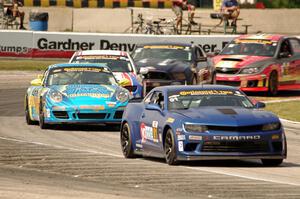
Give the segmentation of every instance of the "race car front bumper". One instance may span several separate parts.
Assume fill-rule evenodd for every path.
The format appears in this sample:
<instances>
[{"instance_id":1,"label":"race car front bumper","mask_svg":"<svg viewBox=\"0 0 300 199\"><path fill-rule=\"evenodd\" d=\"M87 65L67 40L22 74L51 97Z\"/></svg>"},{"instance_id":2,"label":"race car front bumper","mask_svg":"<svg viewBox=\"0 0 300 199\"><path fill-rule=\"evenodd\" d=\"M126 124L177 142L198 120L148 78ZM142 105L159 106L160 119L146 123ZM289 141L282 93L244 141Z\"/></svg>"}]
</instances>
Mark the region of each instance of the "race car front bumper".
<instances>
[{"instance_id":1,"label":"race car front bumper","mask_svg":"<svg viewBox=\"0 0 300 199\"><path fill-rule=\"evenodd\" d=\"M231 159L285 159L287 155L286 138L283 129L273 131L265 132L244 132L240 133L236 132L214 132L202 133L198 134L185 132L184 134L177 135L177 160L208 160Z\"/></svg>"},{"instance_id":2,"label":"race car front bumper","mask_svg":"<svg viewBox=\"0 0 300 199\"><path fill-rule=\"evenodd\" d=\"M249 75L231 75L217 74L216 78L217 84L232 86L236 87L240 87L241 90L246 91L267 91L268 89L268 80L267 75L263 74Z\"/></svg>"},{"instance_id":3,"label":"race car front bumper","mask_svg":"<svg viewBox=\"0 0 300 199\"><path fill-rule=\"evenodd\" d=\"M50 107L47 107L45 114L45 122L53 124L58 123L85 123L89 124L110 123L120 123L122 119L123 112L125 107L122 107L105 109L104 110L102 106L96 106L64 107L59 107L54 106Z\"/></svg>"}]
</instances>

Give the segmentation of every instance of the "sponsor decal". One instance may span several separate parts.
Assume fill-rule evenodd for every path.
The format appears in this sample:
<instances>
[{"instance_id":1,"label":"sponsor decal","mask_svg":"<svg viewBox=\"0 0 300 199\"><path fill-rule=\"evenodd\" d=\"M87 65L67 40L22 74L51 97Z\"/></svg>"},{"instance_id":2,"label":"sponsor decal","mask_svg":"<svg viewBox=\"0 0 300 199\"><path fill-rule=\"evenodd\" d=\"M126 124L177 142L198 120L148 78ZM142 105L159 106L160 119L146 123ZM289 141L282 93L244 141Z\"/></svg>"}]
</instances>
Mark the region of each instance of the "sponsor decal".
<instances>
[{"instance_id":1,"label":"sponsor decal","mask_svg":"<svg viewBox=\"0 0 300 199\"><path fill-rule=\"evenodd\" d=\"M236 141L251 140L260 140L261 138L261 136L259 135L251 135L247 136L214 136L212 137L214 141L215 140L222 141L222 140L227 141Z\"/></svg>"},{"instance_id":2,"label":"sponsor decal","mask_svg":"<svg viewBox=\"0 0 300 199\"><path fill-rule=\"evenodd\" d=\"M72 39L67 39L67 41L48 41L48 39L44 38L39 38L37 42L37 46L39 49L46 50L50 49L55 50L92 50L93 46L95 46L95 43L93 42L84 42L72 41Z\"/></svg>"},{"instance_id":3,"label":"sponsor decal","mask_svg":"<svg viewBox=\"0 0 300 199\"><path fill-rule=\"evenodd\" d=\"M202 136L190 135L189 138L189 140L193 140L198 141L202 140Z\"/></svg>"},{"instance_id":4,"label":"sponsor decal","mask_svg":"<svg viewBox=\"0 0 300 199\"><path fill-rule=\"evenodd\" d=\"M192 95L233 95L234 93L233 91L223 90L193 90L191 91L181 91L179 94L183 96Z\"/></svg>"},{"instance_id":5,"label":"sponsor decal","mask_svg":"<svg viewBox=\"0 0 300 199\"><path fill-rule=\"evenodd\" d=\"M61 71L53 71L53 73L58 72L64 72L62 71L68 72L86 72L84 71L93 72L108 72L110 71L106 68L91 68L85 67L81 68L79 67L76 67L72 68L65 68L61 69Z\"/></svg>"},{"instance_id":6,"label":"sponsor decal","mask_svg":"<svg viewBox=\"0 0 300 199\"><path fill-rule=\"evenodd\" d=\"M184 141L186 139L185 136L186 135L177 135L177 140L180 141Z\"/></svg>"},{"instance_id":7,"label":"sponsor decal","mask_svg":"<svg viewBox=\"0 0 300 199\"><path fill-rule=\"evenodd\" d=\"M147 45L142 48L149 49L184 49L187 47L183 46L171 45L149 45L147 46Z\"/></svg>"},{"instance_id":8,"label":"sponsor decal","mask_svg":"<svg viewBox=\"0 0 300 199\"><path fill-rule=\"evenodd\" d=\"M183 142L184 141L178 141L178 150L180 151L184 151Z\"/></svg>"},{"instance_id":9,"label":"sponsor decal","mask_svg":"<svg viewBox=\"0 0 300 199\"><path fill-rule=\"evenodd\" d=\"M152 122L153 134L153 140L158 140L158 121L154 121Z\"/></svg>"},{"instance_id":10,"label":"sponsor decal","mask_svg":"<svg viewBox=\"0 0 300 199\"><path fill-rule=\"evenodd\" d=\"M172 123L176 120L173 118L169 117L166 122L168 123Z\"/></svg>"},{"instance_id":11,"label":"sponsor decal","mask_svg":"<svg viewBox=\"0 0 300 199\"><path fill-rule=\"evenodd\" d=\"M100 50L118 50L122 51L129 52L133 51L136 45L137 44L121 43L111 43L110 41L106 40L100 40Z\"/></svg>"},{"instance_id":12,"label":"sponsor decal","mask_svg":"<svg viewBox=\"0 0 300 199\"><path fill-rule=\"evenodd\" d=\"M109 98L111 93L106 89L104 89L100 87L96 87L92 86L88 87L84 87L77 85L68 85L65 91L63 92L69 97L86 97L103 98Z\"/></svg>"},{"instance_id":13,"label":"sponsor decal","mask_svg":"<svg viewBox=\"0 0 300 199\"><path fill-rule=\"evenodd\" d=\"M157 130L156 133L154 133L153 128L154 127L147 126L143 123L141 123L140 128L140 135L141 133L142 142L146 142L144 141L149 140L154 142L158 142L158 139Z\"/></svg>"},{"instance_id":14,"label":"sponsor decal","mask_svg":"<svg viewBox=\"0 0 300 199\"><path fill-rule=\"evenodd\" d=\"M92 106L94 105L83 105L78 108L83 109L91 109L95 111L104 110L105 110L105 107L100 105L97 106L97 105Z\"/></svg>"},{"instance_id":15,"label":"sponsor decal","mask_svg":"<svg viewBox=\"0 0 300 199\"><path fill-rule=\"evenodd\" d=\"M76 60L95 60L102 59L117 60L130 60L128 59L125 57L124 57L117 55L82 55L77 57L76 56Z\"/></svg>"},{"instance_id":16,"label":"sponsor decal","mask_svg":"<svg viewBox=\"0 0 300 199\"><path fill-rule=\"evenodd\" d=\"M274 43L273 41L265 39L238 39L234 41L237 43L254 43L265 44L269 44L269 45Z\"/></svg>"},{"instance_id":17,"label":"sponsor decal","mask_svg":"<svg viewBox=\"0 0 300 199\"><path fill-rule=\"evenodd\" d=\"M0 45L0 52L17 53L15 54L28 53L29 51L27 47L15 46L4 46Z\"/></svg>"}]
</instances>

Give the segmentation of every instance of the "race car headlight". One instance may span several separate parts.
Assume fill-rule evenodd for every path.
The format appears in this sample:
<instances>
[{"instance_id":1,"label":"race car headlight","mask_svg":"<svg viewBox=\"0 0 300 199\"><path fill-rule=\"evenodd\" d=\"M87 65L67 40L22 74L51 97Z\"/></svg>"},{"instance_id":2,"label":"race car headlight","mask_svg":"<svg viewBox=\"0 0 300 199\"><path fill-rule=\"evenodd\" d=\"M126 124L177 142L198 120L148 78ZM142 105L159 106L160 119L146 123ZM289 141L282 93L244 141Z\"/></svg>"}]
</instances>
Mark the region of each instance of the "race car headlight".
<instances>
[{"instance_id":1,"label":"race car headlight","mask_svg":"<svg viewBox=\"0 0 300 199\"><path fill-rule=\"evenodd\" d=\"M122 90L124 89L117 91L116 95L116 99L121 102L123 102L121 103L125 102L129 100L129 92L126 90Z\"/></svg>"},{"instance_id":2,"label":"race car headlight","mask_svg":"<svg viewBox=\"0 0 300 199\"><path fill-rule=\"evenodd\" d=\"M196 133L206 132L208 130L207 126L203 125L193 124L184 124L184 129L188 132L198 132Z\"/></svg>"},{"instance_id":3,"label":"race car headlight","mask_svg":"<svg viewBox=\"0 0 300 199\"><path fill-rule=\"evenodd\" d=\"M268 123L270 124L266 124L262 126L262 131L267 131L278 130L281 126L281 124L279 123Z\"/></svg>"},{"instance_id":4,"label":"race car headlight","mask_svg":"<svg viewBox=\"0 0 300 199\"><path fill-rule=\"evenodd\" d=\"M243 74L254 74L260 72L261 68L262 67L248 67L250 68L246 68L242 69L240 73Z\"/></svg>"},{"instance_id":5,"label":"race car headlight","mask_svg":"<svg viewBox=\"0 0 300 199\"><path fill-rule=\"evenodd\" d=\"M61 93L57 91L51 91L50 94L50 99L53 101L59 103L57 102L61 102L63 97Z\"/></svg>"}]
</instances>

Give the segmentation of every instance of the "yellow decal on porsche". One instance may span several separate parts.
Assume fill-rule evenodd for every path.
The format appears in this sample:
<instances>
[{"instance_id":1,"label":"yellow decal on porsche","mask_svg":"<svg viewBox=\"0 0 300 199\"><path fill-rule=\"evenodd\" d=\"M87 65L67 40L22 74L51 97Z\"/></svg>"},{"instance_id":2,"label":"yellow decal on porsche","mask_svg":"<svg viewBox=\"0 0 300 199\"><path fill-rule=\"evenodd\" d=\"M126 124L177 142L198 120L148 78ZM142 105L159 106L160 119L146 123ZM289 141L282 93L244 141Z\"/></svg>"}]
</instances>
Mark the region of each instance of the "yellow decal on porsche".
<instances>
[{"instance_id":1,"label":"yellow decal on porsche","mask_svg":"<svg viewBox=\"0 0 300 199\"><path fill-rule=\"evenodd\" d=\"M152 45L154 46L148 45L150 46L145 46L142 48L149 49L185 49L185 46L170 45Z\"/></svg>"},{"instance_id":2,"label":"yellow decal on porsche","mask_svg":"<svg viewBox=\"0 0 300 199\"><path fill-rule=\"evenodd\" d=\"M63 70L67 72L83 72L87 71L92 72L109 72L107 68L100 68L84 67L80 68L75 67L73 68L64 68Z\"/></svg>"},{"instance_id":3,"label":"yellow decal on porsche","mask_svg":"<svg viewBox=\"0 0 300 199\"><path fill-rule=\"evenodd\" d=\"M234 93L233 91L225 90L192 90L190 91L181 91L179 94L183 96L194 95L233 95Z\"/></svg>"}]
</instances>

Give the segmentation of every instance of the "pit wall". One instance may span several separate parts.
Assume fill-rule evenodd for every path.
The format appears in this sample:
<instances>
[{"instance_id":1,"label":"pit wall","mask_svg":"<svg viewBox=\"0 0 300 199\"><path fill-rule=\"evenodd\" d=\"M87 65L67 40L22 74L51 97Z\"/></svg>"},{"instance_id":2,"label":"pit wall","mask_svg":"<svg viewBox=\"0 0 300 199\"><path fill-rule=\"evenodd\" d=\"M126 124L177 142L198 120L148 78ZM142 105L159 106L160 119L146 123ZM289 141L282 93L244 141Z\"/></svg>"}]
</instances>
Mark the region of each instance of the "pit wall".
<instances>
[{"instance_id":1,"label":"pit wall","mask_svg":"<svg viewBox=\"0 0 300 199\"><path fill-rule=\"evenodd\" d=\"M136 45L140 43L157 42L170 42L193 43L196 45L200 45L207 53L222 49L222 48L236 36L217 35L213 36L165 36L145 35L123 34L112 34L90 33L79 33L57 32L44 32L20 31L0 30L0 57L15 57L38 58L70 58L75 51L80 50L120 50L130 52L134 49Z\"/></svg>"},{"instance_id":2,"label":"pit wall","mask_svg":"<svg viewBox=\"0 0 300 199\"><path fill-rule=\"evenodd\" d=\"M132 8L117 8L113 9L95 8L79 8L77 9L65 7L24 7L20 8L25 12L25 25L29 30L29 21L28 16L31 11L45 12L49 12L48 31L62 31L111 33L123 33L131 27L131 10L133 12L135 20L138 13L142 13L144 18L147 20L153 20L162 17L168 19L174 19L175 16L171 9ZM241 20L238 21L238 30L243 31L242 25L252 25L249 29L250 34L259 32L268 33L275 33L293 35L300 35L300 22L299 18L300 14L300 9L266 9L262 10L256 9L242 9L240 16ZM204 25L216 25L220 22L217 20L210 19L210 13L215 12L211 9L196 9L196 17L195 21ZM184 18L187 19L187 13L185 10L184 14Z\"/></svg>"}]
</instances>

